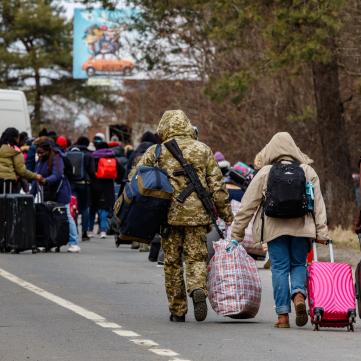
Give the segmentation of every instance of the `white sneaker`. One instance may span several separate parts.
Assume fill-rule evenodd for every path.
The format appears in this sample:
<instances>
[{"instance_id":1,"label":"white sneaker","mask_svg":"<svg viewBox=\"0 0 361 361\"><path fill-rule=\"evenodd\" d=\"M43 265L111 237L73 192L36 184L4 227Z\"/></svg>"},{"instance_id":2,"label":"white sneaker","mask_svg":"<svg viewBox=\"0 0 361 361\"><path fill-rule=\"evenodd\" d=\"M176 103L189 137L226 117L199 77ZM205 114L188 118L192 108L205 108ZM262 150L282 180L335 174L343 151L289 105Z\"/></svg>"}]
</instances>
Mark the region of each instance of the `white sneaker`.
<instances>
[{"instance_id":1,"label":"white sneaker","mask_svg":"<svg viewBox=\"0 0 361 361\"><path fill-rule=\"evenodd\" d=\"M93 238L97 236L96 235L93 231L88 231L87 234L89 238Z\"/></svg>"},{"instance_id":2,"label":"white sneaker","mask_svg":"<svg viewBox=\"0 0 361 361\"><path fill-rule=\"evenodd\" d=\"M100 237L101 239L105 239L106 237L106 232L100 232Z\"/></svg>"},{"instance_id":3,"label":"white sneaker","mask_svg":"<svg viewBox=\"0 0 361 361\"><path fill-rule=\"evenodd\" d=\"M72 245L68 248L67 252L72 253L80 253L81 248L77 245Z\"/></svg>"}]
</instances>

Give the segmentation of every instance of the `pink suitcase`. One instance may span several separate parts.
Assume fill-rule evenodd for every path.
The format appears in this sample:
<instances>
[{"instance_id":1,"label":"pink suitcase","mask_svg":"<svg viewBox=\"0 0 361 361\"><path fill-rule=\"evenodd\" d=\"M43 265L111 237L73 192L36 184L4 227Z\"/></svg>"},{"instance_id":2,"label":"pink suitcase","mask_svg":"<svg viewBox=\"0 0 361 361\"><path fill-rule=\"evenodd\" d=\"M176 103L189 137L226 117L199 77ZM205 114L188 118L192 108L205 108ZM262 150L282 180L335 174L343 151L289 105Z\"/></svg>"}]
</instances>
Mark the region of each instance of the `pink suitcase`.
<instances>
[{"instance_id":1,"label":"pink suitcase","mask_svg":"<svg viewBox=\"0 0 361 361\"><path fill-rule=\"evenodd\" d=\"M315 330L319 330L320 327L347 327L349 331L353 331L356 318L355 287L354 286L351 266L347 264L334 262L334 257L332 241L329 244L331 262L317 262L317 252L316 243L313 242L314 261L308 268L308 279L307 279L309 311L310 317Z\"/></svg>"}]
</instances>

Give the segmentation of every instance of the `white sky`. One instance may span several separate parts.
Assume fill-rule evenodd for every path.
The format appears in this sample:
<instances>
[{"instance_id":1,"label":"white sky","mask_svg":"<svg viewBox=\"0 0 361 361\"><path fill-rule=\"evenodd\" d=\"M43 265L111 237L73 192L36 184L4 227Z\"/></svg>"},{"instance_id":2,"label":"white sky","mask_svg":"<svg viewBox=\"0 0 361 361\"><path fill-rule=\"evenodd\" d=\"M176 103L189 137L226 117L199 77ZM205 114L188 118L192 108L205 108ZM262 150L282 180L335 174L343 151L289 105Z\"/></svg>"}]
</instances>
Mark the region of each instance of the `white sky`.
<instances>
[{"instance_id":1,"label":"white sky","mask_svg":"<svg viewBox=\"0 0 361 361\"><path fill-rule=\"evenodd\" d=\"M74 9L77 8L85 8L85 6L77 1L67 0L59 0L61 4L62 4L66 11L66 15L68 18L72 18L73 17ZM102 5L98 2L94 1L94 4L91 5L95 7ZM123 1L119 1L119 7L125 5L125 2Z\"/></svg>"}]
</instances>

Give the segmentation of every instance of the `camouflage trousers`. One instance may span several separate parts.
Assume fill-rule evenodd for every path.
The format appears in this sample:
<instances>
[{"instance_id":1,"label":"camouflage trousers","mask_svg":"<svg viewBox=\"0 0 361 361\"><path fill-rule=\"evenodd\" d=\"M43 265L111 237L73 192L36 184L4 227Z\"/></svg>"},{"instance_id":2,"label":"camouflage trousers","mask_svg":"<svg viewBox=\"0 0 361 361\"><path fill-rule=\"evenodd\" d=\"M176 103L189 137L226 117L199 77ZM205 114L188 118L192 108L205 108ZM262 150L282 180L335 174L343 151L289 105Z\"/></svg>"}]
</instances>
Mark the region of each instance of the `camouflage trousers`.
<instances>
[{"instance_id":1,"label":"camouflage trousers","mask_svg":"<svg viewBox=\"0 0 361 361\"><path fill-rule=\"evenodd\" d=\"M167 237L162 239L162 245L165 257L164 262L165 283L170 313L180 316L187 314L187 293L190 295L195 289L200 288L206 292L207 264L207 259L208 255L206 242L207 226L172 226ZM185 264L187 292L186 291L184 279L183 260Z\"/></svg>"}]
</instances>

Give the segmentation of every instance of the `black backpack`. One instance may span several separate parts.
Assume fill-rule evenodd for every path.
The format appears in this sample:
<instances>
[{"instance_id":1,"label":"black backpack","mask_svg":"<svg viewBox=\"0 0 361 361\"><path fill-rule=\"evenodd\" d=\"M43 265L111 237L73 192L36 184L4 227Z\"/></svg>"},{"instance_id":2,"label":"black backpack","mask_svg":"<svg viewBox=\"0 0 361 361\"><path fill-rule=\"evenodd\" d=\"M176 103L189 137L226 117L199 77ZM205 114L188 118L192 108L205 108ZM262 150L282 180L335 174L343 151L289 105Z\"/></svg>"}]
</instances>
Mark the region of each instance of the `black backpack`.
<instances>
[{"instance_id":1,"label":"black backpack","mask_svg":"<svg viewBox=\"0 0 361 361\"><path fill-rule=\"evenodd\" d=\"M271 169L269 175L266 194L264 202L264 212L268 217L279 218L296 218L305 216L308 211L307 207L306 186L306 179L304 171L298 162L288 163L276 162Z\"/></svg>"},{"instance_id":2,"label":"black backpack","mask_svg":"<svg viewBox=\"0 0 361 361\"><path fill-rule=\"evenodd\" d=\"M85 164L84 160L85 156L83 152L78 148L72 148L71 150L67 152L66 157L68 160L71 167L71 174L72 172L71 180L74 181L80 181L85 180L86 177Z\"/></svg>"}]
</instances>

